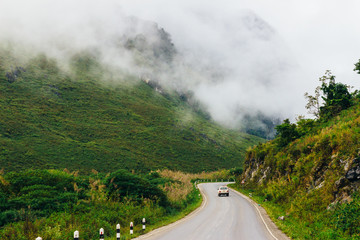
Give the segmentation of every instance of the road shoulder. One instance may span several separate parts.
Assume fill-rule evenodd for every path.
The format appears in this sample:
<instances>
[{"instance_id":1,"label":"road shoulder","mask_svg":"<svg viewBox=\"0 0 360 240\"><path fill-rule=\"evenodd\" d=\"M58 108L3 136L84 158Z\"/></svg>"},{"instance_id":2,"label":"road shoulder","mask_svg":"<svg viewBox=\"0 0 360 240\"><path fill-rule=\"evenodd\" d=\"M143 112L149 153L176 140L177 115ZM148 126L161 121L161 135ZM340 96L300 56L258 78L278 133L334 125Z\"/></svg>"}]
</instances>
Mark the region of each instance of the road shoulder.
<instances>
[{"instance_id":1,"label":"road shoulder","mask_svg":"<svg viewBox=\"0 0 360 240\"><path fill-rule=\"evenodd\" d=\"M290 238L279 229L276 225L270 218L267 213L265 209L250 198L247 196L230 187L234 192L240 196L245 199L252 204L257 211L256 211L266 228L274 239L275 240L290 240Z\"/></svg>"},{"instance_id":2,"label":"road shoulder","mask_svg":"<svg viewBox=\"0 0 360 240\"><path fill-rule=\"evenodd\" d=\"M207 203L207 197L205 193L203 192L201 184L199 184L197 185L199 189L203 199L201 205L196 209L183 218L179 219L179 220L164 226L158 228L136 238L134 238L134 240L153 239L155 239L155 237L161 234L163 234L171 230L176 227L180 224L192 218L197 215L200 211L206 207Z\"/></svg>"}]
</instances>

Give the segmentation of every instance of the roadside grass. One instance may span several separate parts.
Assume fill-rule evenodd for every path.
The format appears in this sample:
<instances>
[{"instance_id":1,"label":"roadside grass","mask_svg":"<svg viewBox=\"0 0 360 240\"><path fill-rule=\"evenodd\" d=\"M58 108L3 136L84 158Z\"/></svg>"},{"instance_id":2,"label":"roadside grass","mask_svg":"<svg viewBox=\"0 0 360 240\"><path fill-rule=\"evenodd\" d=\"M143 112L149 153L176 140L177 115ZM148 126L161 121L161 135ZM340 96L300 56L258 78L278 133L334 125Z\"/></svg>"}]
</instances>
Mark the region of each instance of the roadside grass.
<instances>
[{"instance_id":1,"label":"roadside grass","mask_svg":"<svg viewBox=\"0 0 360 240\"><path fill-rule=\"evenodd\" d=\"M292 239L307 240L315 239L316 240L330 240L334 239L345 240L353 240L360 239L360 236L355 234L353 236L349 236L345 231L336 227L335 223L338 218L339 210L337 209L330 211L325 211L318 213L312 213L304 211L302 217L295 216L289 213L288 207L283 205L277 204L272 201L267 200L266 196L260 192L250 189L245 189L236 184L230 184L231 187L249 197L264 208L271 219L278 227L283 232ZM286 220L279 220L279 216L284 216ZM357 215L353 209L347 212L352 212ZM350 217L350 213L346 216Z\"/></svg>"}]
</instances>

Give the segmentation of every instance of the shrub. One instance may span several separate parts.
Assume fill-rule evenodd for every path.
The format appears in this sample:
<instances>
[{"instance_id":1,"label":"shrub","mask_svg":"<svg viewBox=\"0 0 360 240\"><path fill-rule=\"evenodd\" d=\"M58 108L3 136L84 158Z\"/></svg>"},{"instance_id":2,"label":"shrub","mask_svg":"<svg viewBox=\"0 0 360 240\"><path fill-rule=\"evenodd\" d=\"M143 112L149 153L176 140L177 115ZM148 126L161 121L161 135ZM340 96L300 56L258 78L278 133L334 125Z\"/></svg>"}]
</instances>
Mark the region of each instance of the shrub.
<instances>
[{"instance_id":1,"label":"shrub","mask_svg":"<svg viewBox=\"0 0 360 240\"><path fill-rule=\"evenodd\" d=\"M85 195L78 189L74 190L77 182L72 175L57 171L37 170L30 170L22 172L10 173L5 176L6 180L10 183L8 187L11 194L7 195L3 192L0 192L0 209L12 210L5 216L12 214L10 217L14 215L13 213L22 209L30 209L35 216L49 216L51 213L66 210L72 207L77 201L79 199L85 198ZM1 221L4 225L7 222Z\"/></svg>"},{"instance_id":2,"label":"shrub","mask_svg":"<svg viewBox=\"0 0 360 240\"><path fill-rule=\"evenodd\" d=\"M144 198L153 200L158 201L160 205L165 206L167 202L165 194L156 186L152 184L146 179L140 177L136 175L132 174L125 170L119 170L112 173L106 178L105 183L108 190L108 197L114 200L123 200L125 197L128 198L139 201Z\"/></svg>"},{"instance_id":3,"label":"shrub","mask_svg":"<svg viewBox=\"0 0 360 240\"><path fill-rule=\"evenodd\" d=\"M18 217L19 219L19 215L17 211L11 210L6 210L8 211L1 212L0 215L0 226L4 226L4 225L13 221L17 220Z\"/></svg>"},{"instance_id":4,"label":"shrub","mask_svg":"<svg viewBox=\"0 0 360 240\"><path fill-rule=\"evenodd\" d=\"M297 130L296 125L297 124L291 124L289 119L285 119L283 123L283 124L276 126L275 128L277 132L277 142L279 147L284 147L288 145L288 144L296 139L300 136Z\"/></svg>"}]
</instances>

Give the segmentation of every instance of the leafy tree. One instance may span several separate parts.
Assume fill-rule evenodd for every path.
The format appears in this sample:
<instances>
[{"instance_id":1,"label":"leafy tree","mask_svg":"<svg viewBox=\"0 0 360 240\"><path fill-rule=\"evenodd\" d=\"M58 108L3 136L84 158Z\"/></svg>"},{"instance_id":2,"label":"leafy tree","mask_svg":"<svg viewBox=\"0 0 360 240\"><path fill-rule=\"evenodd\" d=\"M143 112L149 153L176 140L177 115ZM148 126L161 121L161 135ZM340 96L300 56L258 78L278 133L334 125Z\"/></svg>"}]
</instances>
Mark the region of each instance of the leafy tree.
<instances>
[{"instance_id":1,"label":"leafy tree","mask_svg":"<svg viewBox=\"0 0 360 240\"><path fill-rule=\"evenodd\" d=\"M320 107L320 118L328 119L334 116L343 110L349 108L352 104L352 94L348 90L350 87L344 84L335 82L335 78L329 70L327 70L324 76L319 79L322 83L320 90L323 92L322 100L324 101L324 105Z\"/></svg>"},{"instance_id":2,"label":"leafy tree","mask_svg":"<svg viewBox=\"0 0 360 240\"><path fill-rule=\"evenodd\" d=\"M343 110L349 108L353 103L353 94L349 92L350 87L342 83L335 82L335 77L330 70L326 70L325 75L318 80L321 82L321 86L318 86L315 90L315 95L310 95L307 91L304 95L308 102L305 107L308 109L308 113L313 114L317 118L326 120L336 115Z\"/></svg>"},{"instance_id":3,"label":"leafy tree","mask_svg":"<svg viewBox=\"0 0 360 240\"><path fill-rule=\"evenodd\" d=\"M279 147L283 147L287 145L291 142L300 137L300 134L298 133L296 124L292 124L289 119L285 119L282 124L279 125L275 127L275 128L277 132L277 139L278 145Z\"/></svg>"},{"instance_id":4,"label":"leafy tree","mask_svg":"<svg viewBox=\"0 0 360 240\"><path fill-rule=\"evenodd\" d=\"M314 127L315 127L316 123L316 121L312 119L307 119L303 116L299 116L296 120L297 120L297 130L300 136L303 136L311 132Z\"/></svg>"},{"instance_id":5,"label":"leafy tree","mask_svg":"<svg viewBox=\"0 0 360 240\"><path fill-rule=\"evenodd\" d=\"M313 96L306 92L304 95L308 102L305 107L308 111L309 114L313 114L316 118L319 118L320 116L320 86L317 86L315 90L315 95Z\"/></svg>"},{"instance_id":6,"label":"leafy tree","mask_svg":"<svg viewBox=\"0 0 360 240\"><path fill-rule=\"evenodd\" d=\"M355 64L354 72L355 70L359 75L360 73L360 58L359 61L356 63Z\"/></svg>"}]
</instances>

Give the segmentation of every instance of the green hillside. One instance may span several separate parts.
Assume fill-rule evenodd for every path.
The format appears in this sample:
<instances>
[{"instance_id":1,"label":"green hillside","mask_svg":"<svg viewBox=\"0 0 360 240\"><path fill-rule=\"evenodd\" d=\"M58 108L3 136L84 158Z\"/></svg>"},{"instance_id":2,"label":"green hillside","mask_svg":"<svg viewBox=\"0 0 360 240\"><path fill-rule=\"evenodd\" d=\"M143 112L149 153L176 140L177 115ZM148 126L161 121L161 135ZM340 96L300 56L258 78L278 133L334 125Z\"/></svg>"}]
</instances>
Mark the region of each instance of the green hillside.
<instances>
[{"instance_id":1,"label":"green hillside","mask_svg":"<svg viewBox=\"0 0 360 240\"><path fill-rule=\"evenodd\" d=\"M110 172L119 169L145 171L153 169L166 168L192 172L196 172L241 166L246 148L263 140L247 134L232 132L206 120L201 113L194 112L176 93L155 91L154 87L133 76L123 73L114 73L99 64L96 57L85 53L76 55L72 60L70 69L65 71L60 68L55 60L49 59L44 55L40 55L25 64L21 64L8 53L2 52L0 59L0 168L9 171L31 168L79 170L81 172L89 172L93 169L97 171Z\"/></svg>"},{"instance_id":2,"label":"green hillside","mask_svg":"<svg viewBox=\"0 0 360 240\"><path fill-rule=\"evenodd\" d=\"M278 134L275 140L257 146L249 150L246 157L243 176L244 183L237 186L247 193L252 192L253 197L264 206L275 221L292 239L360 239L360 197L359 192L360 180L360 104L358 90L350 94L346 89L346 84L336 83L333 76L328 71L326 76L320 79L323 83L320 89L323 93L323 102L319 109L318 119L301 119L296 123L291 123L287 120L277 127ZM277 219L283 215L283 220Z\"/></svg>"}]
</instances>

